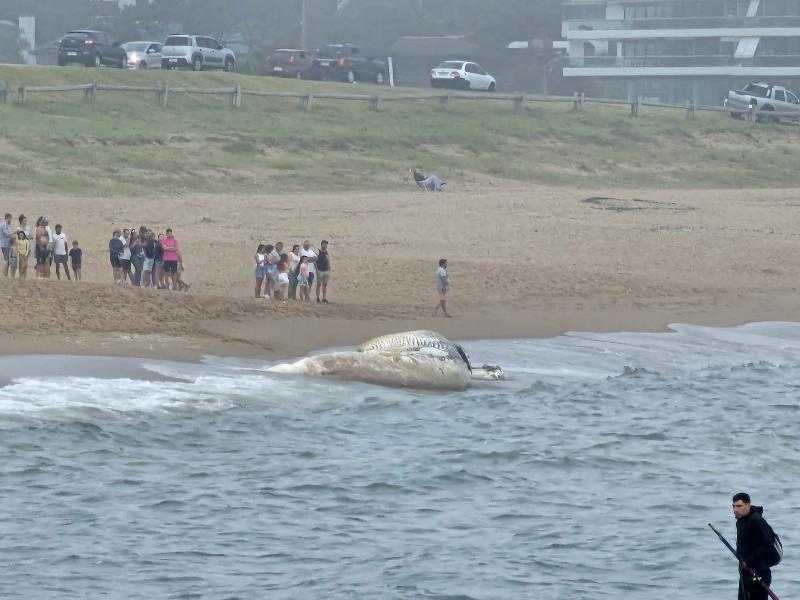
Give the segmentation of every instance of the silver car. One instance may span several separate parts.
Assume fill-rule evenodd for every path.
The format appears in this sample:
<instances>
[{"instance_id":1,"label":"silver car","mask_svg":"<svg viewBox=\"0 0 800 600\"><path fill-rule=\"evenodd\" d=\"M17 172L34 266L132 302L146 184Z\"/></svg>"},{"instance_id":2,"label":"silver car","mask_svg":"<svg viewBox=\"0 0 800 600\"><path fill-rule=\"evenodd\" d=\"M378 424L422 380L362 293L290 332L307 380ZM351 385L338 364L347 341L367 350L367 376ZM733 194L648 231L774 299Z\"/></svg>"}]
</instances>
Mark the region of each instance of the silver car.
<instances>
[{"instance_id":1,"label":"silver car","mask_svg":"<svg viewBox=\"0 0 800 600\"><path fill-rule=\"evenodd\" d=\"M127 65L129 69L160 69L162 65L162 44L158 42L142 41L133 41L121 45L127 54Z\"/></svg>"}]
</instances>

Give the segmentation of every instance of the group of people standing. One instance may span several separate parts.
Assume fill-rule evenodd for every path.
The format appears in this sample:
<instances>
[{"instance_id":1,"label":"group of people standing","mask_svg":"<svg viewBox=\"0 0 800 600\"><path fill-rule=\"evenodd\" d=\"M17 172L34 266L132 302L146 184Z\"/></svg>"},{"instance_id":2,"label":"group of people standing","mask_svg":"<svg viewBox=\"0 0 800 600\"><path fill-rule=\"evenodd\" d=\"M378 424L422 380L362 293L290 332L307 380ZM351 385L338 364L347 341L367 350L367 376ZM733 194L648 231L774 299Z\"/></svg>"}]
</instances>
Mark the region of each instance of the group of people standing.
<instances>
[{"instance_id":1,"label":"group of people standing","mask_svg":"<svg viewBox=\"0 0 800 600\"><path fill-rule=\"evenodd\" d=\"M81 279L82 256L83 252L77 240L73 240L71 246L61 224L55 225L54 232L50 227L48 218L43 216L38 218L33 230L28 226L26 215L20 214L17 219L18 226L13 224L13 214L6 213L0 227L0 249L3 259L3 275L12 278L27 279L30 255L33 253L35 261L35 274L37 278L47 279L51 277L52 266L55 265L56 277L60 280L62 268L67 279L72 281L73 275L76 281ZM72 267L72 276L70 272L70 263Z\"/></svg>"},{"instance_id":2,"label":"group of people standing","mask_svg":"<svg viewBox=\"0 0 800 600\"><path fill-rule=\"evenodd\" d=\"M262 242L258 245L254 256L255 268L255 298L274 299L284 301L291 299L310 303L311 289L315 288L316 302L327 304L327 291L331 273L331 264L327 240L321 240L319 249L313 248L308 240L304 240L302 245L293 245L290 252L284 254L284 243L279 241L274 244Z\"/></svg>"},{"instance_id":3,"label":"group of people standing","mask_svg":"<svg viewBox=\"0 0 800 600\"><path fill-rule=\"evenodd\" d=\"M182 280L183 259L178 242L171 228L167 228L164 233L157 233L143 225L137 229L133 228L113 231L109 246L110 263L114 282L123 286L127 286L188 291L189 285Z\"/></svg>"}]
</instances>

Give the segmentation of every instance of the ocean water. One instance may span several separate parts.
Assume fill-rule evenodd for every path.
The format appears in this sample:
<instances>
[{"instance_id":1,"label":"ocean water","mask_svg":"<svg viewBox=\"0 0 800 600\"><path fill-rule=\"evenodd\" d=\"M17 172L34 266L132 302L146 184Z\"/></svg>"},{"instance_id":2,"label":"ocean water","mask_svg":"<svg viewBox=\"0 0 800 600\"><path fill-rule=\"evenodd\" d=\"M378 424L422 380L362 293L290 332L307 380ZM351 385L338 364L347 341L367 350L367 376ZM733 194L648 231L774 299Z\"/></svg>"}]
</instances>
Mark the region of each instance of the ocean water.
<instances>
[{"instance_id":1,"label":"ocean water","mask_svg":"<svg viewBox=\"0 0 800 600\"><path fill-rule=\"evenodd\" d=\"M502 364L508 381L481 384L467 392L436 394L266 373L267 363L210 357L198 364L108 358L0 357L0 598L180 598L473 599L548 598L593 599L733 598L736 591L736 564L705 524L713 522L734 539L734 524L728 509L733 491L749 490L783 540L787 556L774 573L776 592L786 599L800 595L800 453L800 324L767 323L724 329L677 325L668 333L567 334L553 339L469 342L464 345L475 363Z\"/></svg>"}]
</instances>

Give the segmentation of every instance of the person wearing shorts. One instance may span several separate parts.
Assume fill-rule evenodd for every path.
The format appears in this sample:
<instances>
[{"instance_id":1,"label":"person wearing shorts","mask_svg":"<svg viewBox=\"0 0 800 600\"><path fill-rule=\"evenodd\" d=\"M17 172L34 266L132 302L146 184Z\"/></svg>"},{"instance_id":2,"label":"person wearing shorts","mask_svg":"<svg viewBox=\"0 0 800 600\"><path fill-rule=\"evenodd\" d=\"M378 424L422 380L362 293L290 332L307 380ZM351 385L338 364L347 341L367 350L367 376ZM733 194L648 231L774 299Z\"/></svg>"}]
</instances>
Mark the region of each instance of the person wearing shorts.
<instances>
[{"instance_id":1,"label":"person wearing shorts","mask_svg":"<svg viewBox=\"0 0 800 600\"><path fill-rule=\"evenodd\" d=\"M311 247L309 240L304 240L299 256L307 258L308 266L309 271L307 281L310 290L311 286L313 286L316 274L316 269L315 265L317 260L317 253L313 247Z\"/></svg>"},{"instance_id":2,"label":"person wearing shorts","mask_svg":"<svg viewBox=\"0 0 800 600\"><path fill-rule=\"evenodd\" d=\"M120 267L119 256L123 248L123 244L120 238L121 234L120 230L115 230L112 234L112 238L109 242L109 250L110 264L112 268L113 279L115 283L119 282L121 276Z\"/></svg>"},{"instance_id":3,"label":"person wearing shorts","mask_svg":"<svg viewBox=\"0 0 800 600\"><path fill-rule=\"evenodd\" d=\"M330 259L328 251L328 240L322 240L317 258L316 267L317 272L316 295L316 299L317 303L328 303L327 297L327 288L330 278ZM322 293L322 299L320 299L320 290Z\"/></svg>"},{"instance_id":4,"label":"person wearing shorts","mask_svg":"<svg viewBox=\"0 0 800 600\"><path fill-rule=\"evenodd\" d=\"M77 240L73 240L72 245L73 246L69 253L70 260L74 276L76 281L81 281L82 256L82 250L79 246L79 242Z\"/></svg>"},{"instance_id":5,"label":"person wearing shorts","mask_svg":"<svg viewBox=\"0 0 800 600\"><path fill-rule=\"evenodd\" d=\"M163 252L163 269L165 274L165 278L172 282L171 289L175 290L178 289L178 264L182 259L179 247L178 242L174 236L171 228L167 228L165 237L161 241Z\"/></svg>"},{"instance_id":6,"label":"person wearing shorts","mask_svg":"<svg viewBox=\"0 0 800 600\"><path fill-rule=\"evenodd\" d=\"M131 259L130 238L130 230L124 230L120 240L122 243L122 249L118 256L120 276L120 285L127 286L128 282L133 283L131 272Z\"/></svg>"},{"instance_id":7,"label":"person wearing shorts","mask_svg":"<svg viewBox=\"0 0 800 600\"><path fill-rule=\"evenodd\" d=\"M68 252L68 240L66 235L62 230L62 225L58 224L55 227L55 233L51 241L53 249L53 261L55 265L57 278L61 280L61 268L62 264L65 273L68 280L71 280L69 268L67 264Z\"/></svg>"},{"instance_id":8,"label":"person wearing shorts","mask_svg":"<svg viewBox=\"0 0 800 600\"><path fill-rule=\"evenodd\" d=\"M152 230L146 230L144 234L143 243L144 260L142 266L142 286L147 288L156 286L153 276L155 265L156 243Z\"/></svg>"}]
</instances>

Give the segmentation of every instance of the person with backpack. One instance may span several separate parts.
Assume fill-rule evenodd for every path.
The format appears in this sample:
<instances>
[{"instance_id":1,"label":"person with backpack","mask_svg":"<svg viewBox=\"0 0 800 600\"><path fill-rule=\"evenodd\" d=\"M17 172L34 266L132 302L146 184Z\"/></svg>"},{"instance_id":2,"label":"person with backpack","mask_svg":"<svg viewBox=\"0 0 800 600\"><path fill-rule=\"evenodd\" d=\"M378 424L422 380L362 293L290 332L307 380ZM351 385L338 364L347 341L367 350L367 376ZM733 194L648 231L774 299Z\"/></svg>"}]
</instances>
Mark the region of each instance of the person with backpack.
<instances>
[{"instance_id":1,"label":"person with backpack","mask_svg":"<svg viewBox=\"0 0 800 600\"><path fill-rule=\"evenodd\" d=\"M780 539L763 517L763 507L752 505L749 494L741 492L734 495L732 499L732 508L736 523L736 552L741 561L738 600L767 600L768 596L767 590L762 583L769 587L772 580L771 568L777 565L782 557L782 547Z\"/></svg>"}]
</instances>

